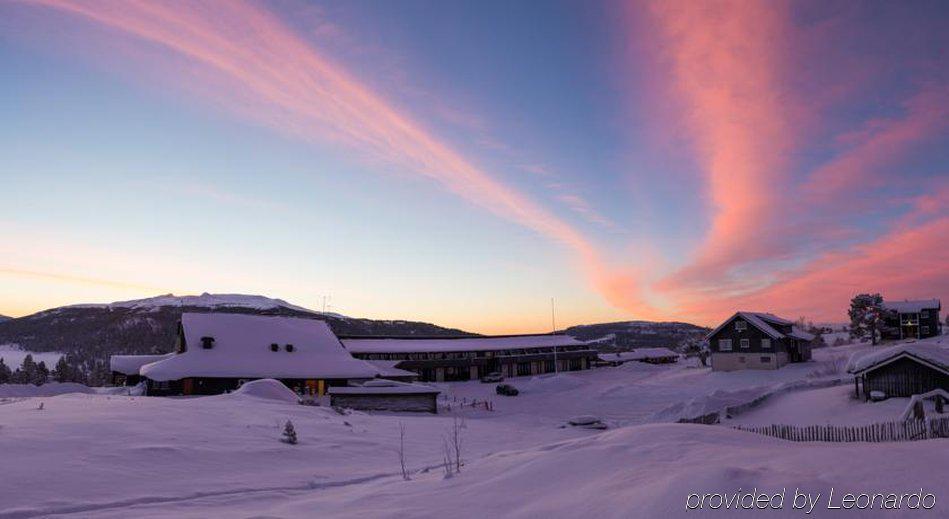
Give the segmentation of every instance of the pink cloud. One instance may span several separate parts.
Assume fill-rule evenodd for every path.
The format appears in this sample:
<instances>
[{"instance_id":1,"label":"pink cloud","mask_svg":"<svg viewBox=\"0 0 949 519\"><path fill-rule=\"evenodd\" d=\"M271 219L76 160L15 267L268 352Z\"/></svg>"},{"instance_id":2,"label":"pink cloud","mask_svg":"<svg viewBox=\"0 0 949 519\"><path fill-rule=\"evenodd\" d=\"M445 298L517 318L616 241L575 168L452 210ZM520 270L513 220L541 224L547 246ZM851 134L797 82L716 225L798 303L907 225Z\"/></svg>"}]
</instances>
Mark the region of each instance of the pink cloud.
<instances>
[{"instance_id":1,"label":"pink cloud","mask_svg":"<svg viewBox=\"0 0 949 519\"><path fill-rule=\"evenodd\" d=\"M886 168L892 167L920 143L940 135L949 127L949 87L942 84L932 84L927 86L905 103L903 116L890 119L875 119L868 121L862 129L842 135L841 141L850 147L834 159L811 173L803 189L809 198L824 202L848 190L854 189L862 191L883 185L897 176L884 174Z\"/></svg>"},{"instance_id":2,"label":"pink cloud","mask_svg":"<svg viewBox=\"0 0 949 519\"><path fill-rule=\"evenodd\" d=\"M787 41L787 14L781 4L754 2L676 2L652 2L652 13L658 25L658 37L664 41L670 65L670 90L679 96L705 178L711 210L711 227L691 262L662 283L667 290L723 277L735 264L772 256L775 250L768 229L777 223L785 202L781 192L788 183L786 157L795 137L787 119L787 105L793 101L781 87L785 82L780 42Z\"/></svg>"}]
</instances>

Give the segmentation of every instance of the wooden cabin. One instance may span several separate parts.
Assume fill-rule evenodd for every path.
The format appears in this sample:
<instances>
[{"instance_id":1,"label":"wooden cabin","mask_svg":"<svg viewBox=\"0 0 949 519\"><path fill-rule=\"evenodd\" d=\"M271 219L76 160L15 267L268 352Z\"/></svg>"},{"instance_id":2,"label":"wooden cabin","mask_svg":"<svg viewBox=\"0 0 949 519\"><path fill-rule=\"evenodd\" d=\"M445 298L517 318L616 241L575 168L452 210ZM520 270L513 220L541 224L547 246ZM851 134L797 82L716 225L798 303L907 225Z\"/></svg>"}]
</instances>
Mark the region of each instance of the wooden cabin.
<instances>
[{"instance_id":1,"label":"wooden cabin","mask_svg":"<svg viewBox=\"0 0 949 519\"><path fill-rule=\"evenodd\" d=\"M371 411L414 412L420 412L437 413L437 397L440 391L430 386L414 383L406 383L381 379L377 379L360 385L330 388L329 393L332 406Z\"/></svg>"},{"instance_id":2,"label":"wooden cabin","mask_svg":"<svg viewBox=\"0 0 949 519\"><path fill-rule=\"evenodd\" d=\"M893 346L869 354L851 361L847 371L854 375L855 395L870 400L870 392L877 391L888 397L908 397L938 389L949 391L949 348L940 344L927 341Z\"/></svg>"},{"instance_id":3,"label":"wooden cabin","mask_svg":"<svg viewBox=\"0 0 949 519\"><path fill-rule=\"evenodd\" d=\"M768 313L738 311L707 335L711 354L712 371L728 371L748 369L778 369L789 363L796 362L805 362L811 360L811 346L814 336L796 328L791 321Z\"/></svg>"},{"instance_id":4,"label":"wooden cabin","mask_svg":"<svg viewBox=\"0 0 949 519\"><path fill-rule=\"evenodd\" d=\"M353 358L342 346L327 324L321 320L293 317L219 313L184 313L179 324L174 353L161 360L142 365L138 374L147 382L146 390L148 395L197 395L218 394L236 389L246 381L267 378L278 379L296 392L322 395L329 386L343 386L354 380L361 381L372 380L380 371L366 362Z\"/></svg>"},{"instance_id":5,"label":"wooden cabin","mask_svg":"<svg viewBox=\"0 0 949 519\"><path fill-rule=\"evenodd\" d=\"M884 301L883 306L887 311L884 317L886 326L884 335L885 339L897 340L913 338L922 339L941 335L942 323L940 319L941 303L940 299L922 300Z\"/></svg>"},{"instance_id":6,"label":"wooden cabin","mask_svg":"<svg viewBox=\"0 0 949 519\"><path fill-rule=\"evenodd\" d=\"M397 368L418 373L420 381L435 381L439 382L476 380L490 373L499 373L505 377L528 376L559 371L573 371L589 369L596 359L596 353L588 344L563 334L537 334L533 335L515 335L464 337L341 337L342 344L354 357L372 362L380 360L398 361Z\"/></svg>"}]
</instances>

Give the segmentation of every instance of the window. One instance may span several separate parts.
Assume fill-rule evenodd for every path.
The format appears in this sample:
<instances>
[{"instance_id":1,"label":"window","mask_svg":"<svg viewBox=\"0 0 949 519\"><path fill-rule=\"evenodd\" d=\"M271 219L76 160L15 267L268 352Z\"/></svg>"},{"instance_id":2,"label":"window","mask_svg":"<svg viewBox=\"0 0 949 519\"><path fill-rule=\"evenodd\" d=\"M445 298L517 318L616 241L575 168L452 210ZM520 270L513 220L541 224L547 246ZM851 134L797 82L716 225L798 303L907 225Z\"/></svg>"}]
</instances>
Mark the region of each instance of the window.
<instances>
[{"instance_id":1,"label":"window","mask_svg":"<svg viewBox=\"0 0 949 519\"><path fill-rule=\"evenodd\" d=\"M732 349L732 343L731 339L720 339L719 342L719 350L722 351L731 351Z\"/></svg>"},{"instance_id":2,"label":"window","mask_svg":"<svg viewBox=\"0 0 949 519\"><path fill-rule=\"evenodd\" d=\"M746 322L742 320L738 320L735 324L735 329L738 331L743 331L747 329L747 322Z\"/></svg>"},{"instance_id":3,"label":"window","mask_svg":"<svg viewBox=\"0 0 949 519\"><path fill-rule=\"evenodd\" d=\"M771 361L771 357L769 356L761 356L760 359L761 363L770 363Z\"/></svg>"},{"instance_id":4,"label":"window","mask_svg":"<svg viewBox=\"0 0 949 519\"><path fill-rule=\"evenodd\" d=\"M921 334L929 334L930 327L928 326L922 326L921 329Z\"/></svg>"},{"instance_id":5,"label":"window","mask_svg":"<svg viewBox=\"0 0 949 519\"><path fill-rule=\"evenodd\" d=\"M927 310L922 310L920 313L920 318L926 319L929 318L929 315Z\"/></svg>"},{"instance_id":6,"label":"window","mask_svg":"<svg viewBox=\"0 0 949 519\"><path fill-rule=\"evenodd\" d=\"M750 346L750 339L745 338L741 338L743 339L740 339L740 347L743 348L749 348Z\"/></svg>"},{"instance_id":7,"label":"window","mask_svg":"<svg viewBox=\"0 0 949 519\"><path fill-rule=\"evenodd\" d=\"M761 347L770 349L771 347L771 339L769 338L764 338L762 339L761 340Z\"/></svg>"}]
</instances>

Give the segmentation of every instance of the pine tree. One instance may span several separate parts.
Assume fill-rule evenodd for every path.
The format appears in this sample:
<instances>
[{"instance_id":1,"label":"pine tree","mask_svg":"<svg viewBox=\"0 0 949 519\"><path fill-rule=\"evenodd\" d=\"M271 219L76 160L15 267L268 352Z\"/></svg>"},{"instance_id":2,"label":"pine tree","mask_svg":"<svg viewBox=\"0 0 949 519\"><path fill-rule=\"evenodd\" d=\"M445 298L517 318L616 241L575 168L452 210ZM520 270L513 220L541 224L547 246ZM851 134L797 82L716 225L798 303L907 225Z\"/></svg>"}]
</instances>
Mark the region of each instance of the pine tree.
<instances>
[{"instance_id":1,"label":"pine tree","mask_svg":"<svg viewBox=\"0 0 949 519\"><path fill-rule=\"evenodd\" d=\"M12 372L10 368L6 365L2 357L0 357L0 384L9 383L12 376Z\"/></svg>"},{"instance_id":2,"label":"pine tree","mask_svg":"<svg viewBox=\"0 0 949 519\"><path fill-rule=\"evenodd\" d=\"M72 381L72 370L67 363L65 356L60 357L55 366L52 374L53 378L56 382L63 383Z\"/></svg>"},{"instance_id":3,"label":"pine tree","mask_svg":"<svg viewBox=\"0 0 949 519\"><path fill-rule=\"evenodd\" d=\"M885 325L885 310L883 306L883 297L878 293L873 294L859 294L852 299L848 314L851 320L850 333L852 337L857 338L870 337L872 344L876 345Z\"/></svg>"},{"instance_id":4,"label":"pine tree","mask_svg":"<svg viewBox=\"0 0 949 519\"><path fill-rule=\"evenodd\" d=\"M281 440L282 441L289 444L297 444L298 442L297 435L294 427L291 421L289 419L285 425Z\"/></svg>"},{"instance_id":5,"label":"pine tree","mask_svg":"<svg viewBox=\"0 0 949 519\"><path fill-rule=\"evenodd\" d=\"M46 365L44 361L40 361L36 366L33 378L31 382L35 385L39 386L44 384L48 381L49 375L49 370Z\"/></svg>"},{"instance_id":6,"label":"pine tree","mask_svg":"<svg viewBox=\"0 0 949 519\"><path fill-rule=\"evenodd\" d=\"M26 384L33 383L36 377L37 367L31 354L27 354L22 362L20 369L18 371L20 372L19 379L19 383Z\"/></svg>"}]
</instances>

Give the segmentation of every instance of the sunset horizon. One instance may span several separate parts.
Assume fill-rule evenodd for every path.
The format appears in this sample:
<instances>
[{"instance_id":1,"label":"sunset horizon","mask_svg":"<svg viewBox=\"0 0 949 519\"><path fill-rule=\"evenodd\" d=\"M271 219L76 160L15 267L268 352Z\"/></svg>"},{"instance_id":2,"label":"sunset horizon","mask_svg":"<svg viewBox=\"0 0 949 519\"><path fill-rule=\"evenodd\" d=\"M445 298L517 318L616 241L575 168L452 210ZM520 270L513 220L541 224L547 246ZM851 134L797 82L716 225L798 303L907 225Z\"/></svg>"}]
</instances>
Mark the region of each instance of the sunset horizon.
<instances>
[{"instance_id":1,"label":"sunset horizon","mask_svg":"<svg viewBox=\"0 0 949 519\"><path fill-rule=\"evenodd\" d=\"M64 305L140 299L163 294L237 293L265 295L317 310L328 300L333 311L356 317L424 321L480 333L549 332L553 298L557 327L629 320L680 321L710 326L739 310L765 311L816 322L844 322L851 297L876 292L891 300L943 298L949 293L949 72L945 64L947 6L935 1L902 5L835 2L670 2L529 3L402 2L140 2L29 0L0 4L0 59L17 78L0 86L3 133L0 162L7 199L0 211L0 314L17 317Z\"/></svg>"}]
</instances>

